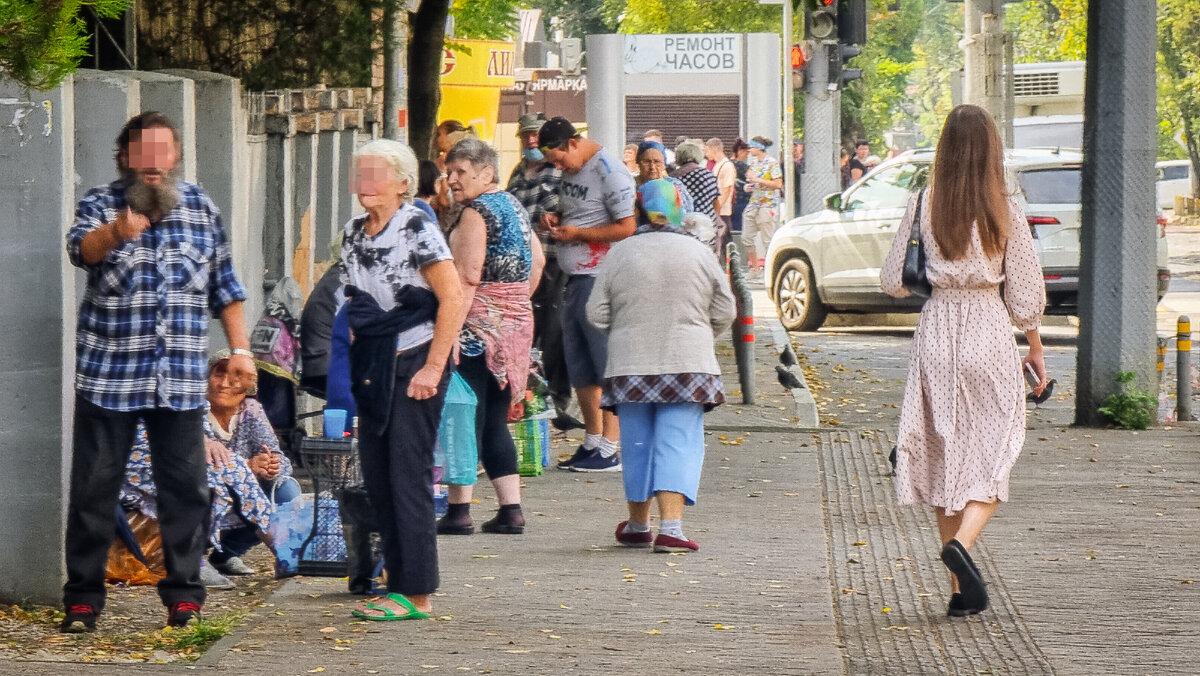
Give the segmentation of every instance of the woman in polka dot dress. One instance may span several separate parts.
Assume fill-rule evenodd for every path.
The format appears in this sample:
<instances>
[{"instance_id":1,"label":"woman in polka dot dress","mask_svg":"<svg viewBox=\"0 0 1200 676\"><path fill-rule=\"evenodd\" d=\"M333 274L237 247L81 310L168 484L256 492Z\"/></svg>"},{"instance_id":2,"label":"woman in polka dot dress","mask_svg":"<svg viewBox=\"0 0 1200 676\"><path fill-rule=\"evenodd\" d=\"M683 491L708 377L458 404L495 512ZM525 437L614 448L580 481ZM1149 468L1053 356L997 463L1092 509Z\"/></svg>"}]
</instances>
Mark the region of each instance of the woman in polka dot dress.
<instances>
[{"instance_id":1,"label":"woman in polka dot dress","mask_svg":"<svg viewBox=\"0 0 1200 676\"><path fill-rule=\"evenodd\" d=\"M912 198L881 272L881 287L896 298L909 295L900 279L917 199L923 198L920 231L926 254L926 274L934 290L922 310L910 350L909 368L898 433L895 485L899 504L925 504L934 506L943 547L941 558L952 574L949 616L976 614L989 606L985 584L968 552L1001 501L1008 501L1008 478L1025 440L1024 365L1030 364L1043 384L1046 376L1039 326L1045 303L1044 283L1031 232L1021 208L1006 189L1001 139L991 117L980 107L962 104L948 115L937 149L930 189ZM1029 350L1023 362L1011 329L1013 323L1026 334Z\"/></svg>"}]
</instances>

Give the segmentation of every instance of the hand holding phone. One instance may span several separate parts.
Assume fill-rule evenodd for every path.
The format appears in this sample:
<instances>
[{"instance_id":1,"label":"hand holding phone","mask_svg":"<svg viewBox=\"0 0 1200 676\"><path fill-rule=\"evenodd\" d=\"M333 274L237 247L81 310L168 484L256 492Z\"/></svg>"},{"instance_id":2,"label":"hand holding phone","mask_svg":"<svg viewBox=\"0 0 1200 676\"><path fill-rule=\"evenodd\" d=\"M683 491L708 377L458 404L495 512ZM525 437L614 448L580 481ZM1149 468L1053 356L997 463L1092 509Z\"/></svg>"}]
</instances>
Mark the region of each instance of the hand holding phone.
<instances>
[{"instance_id":1,"label":"hand holding phone","mask_svg":"<svg viewBox=\"0 0 1200 676\"><path fill-rule=\"evenodd\" d=\"M1031 363L1024 363L1024 373L1025 379L1030 388L1036 389L1042 384L1036 373L1035 369Z\"/></svg>"}]
</instances>

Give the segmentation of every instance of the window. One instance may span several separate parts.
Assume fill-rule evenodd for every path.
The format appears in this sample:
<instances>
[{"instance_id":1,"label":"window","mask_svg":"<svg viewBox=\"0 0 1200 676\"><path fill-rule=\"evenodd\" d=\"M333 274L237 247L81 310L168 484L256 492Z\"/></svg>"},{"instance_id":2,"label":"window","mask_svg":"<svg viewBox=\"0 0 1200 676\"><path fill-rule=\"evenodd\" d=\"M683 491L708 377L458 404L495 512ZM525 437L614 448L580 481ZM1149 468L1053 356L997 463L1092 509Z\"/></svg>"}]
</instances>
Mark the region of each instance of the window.
<instances>
[{"instance_id":1,"label":"window","mask_svg":"<svg viewBox=\"0 0 1200 676\"><path fill-rule=\"evenodd\" d=\"M928 173L928 164L904 163L883 169L871 176L861 185L852 191L846 198L846 211L898 208L902 209L906 207L911 194L925 185Z\"/></svg>"},{"instance_id":2,"label":"window","mask_svg":"<svg viewBox=\"0 0 1200 676\"><path fill-rule=\"evenodd\" d=\"M1065 167L1061 168L1025 171L1018 174L1018 182L1026 197L1027 202L1033 204L1079 204L1081 200L1081 171L1079 167Z\"/></svg>"},{"instance_id":3,"label":"window","mask_svg":"<svg viewBox=\"0 0 1200 676\"><path fill-rule=\"evenodd\" d=\"M1185 180L1189 178L1189 167L1186 165L1174 165L1172 166L1165 166L1160 169L1160 175L1159 180Z\"/></svg>"}]
</instances>

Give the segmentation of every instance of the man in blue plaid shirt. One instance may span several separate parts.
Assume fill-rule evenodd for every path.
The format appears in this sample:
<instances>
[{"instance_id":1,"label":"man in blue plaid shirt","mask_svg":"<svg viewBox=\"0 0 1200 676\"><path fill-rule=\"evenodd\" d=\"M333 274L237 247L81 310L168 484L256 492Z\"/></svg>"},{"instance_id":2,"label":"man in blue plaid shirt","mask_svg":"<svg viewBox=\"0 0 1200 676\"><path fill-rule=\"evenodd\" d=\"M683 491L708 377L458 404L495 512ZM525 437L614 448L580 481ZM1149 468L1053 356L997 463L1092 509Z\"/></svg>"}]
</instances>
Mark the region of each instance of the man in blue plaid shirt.
<instances>
[{"instance_id":1,"label":"man in blue plaid shirt","mask_svg":"<svg viewBox=\"0 0 1200 676\"><path fill-rule=\"evenodd\" d=\"M180 150L177 131L163 114L148 111L128 121L117 140L118 181L91 189L80 202L66 241L70 261L87 272L87 286L78 316L73 460L65 546L68 579L64 587L65 617L60 629L70 633L92 631L104 606L107 553L114 534L118 494L139 418L146 423L159 498L160 526L167 575L157 586L171 626L183 626L197 618L206 596L200 577L210 497L206 481L206 448L202 426L207 385L208 313L219 316L232 351L230 370L247 385L255 376L243 315L244 290L234 274L229 245L217 208L200 187L175 179Z\"/></svg>"}]
</instances>

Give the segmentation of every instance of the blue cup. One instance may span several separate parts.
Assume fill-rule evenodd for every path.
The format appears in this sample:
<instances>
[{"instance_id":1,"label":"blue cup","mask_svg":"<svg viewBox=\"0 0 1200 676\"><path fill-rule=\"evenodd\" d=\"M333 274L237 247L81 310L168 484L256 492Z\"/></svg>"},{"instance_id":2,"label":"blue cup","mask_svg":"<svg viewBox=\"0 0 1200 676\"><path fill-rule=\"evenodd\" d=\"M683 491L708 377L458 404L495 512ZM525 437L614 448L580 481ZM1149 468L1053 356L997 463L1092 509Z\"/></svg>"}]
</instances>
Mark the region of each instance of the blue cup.
<instances>
[{"instance_id":1,"label":"blue cup","mask_svg":"<svg viewBox=\"0 0 1200 676\"><path fill-rule=\"evenodd\" d=\"M343 439L346 427L347 412L345 409L327 408L323 411L324 436L328 438Z\"/></svg>"}]
</instances>

